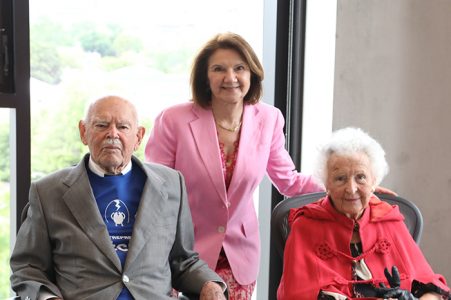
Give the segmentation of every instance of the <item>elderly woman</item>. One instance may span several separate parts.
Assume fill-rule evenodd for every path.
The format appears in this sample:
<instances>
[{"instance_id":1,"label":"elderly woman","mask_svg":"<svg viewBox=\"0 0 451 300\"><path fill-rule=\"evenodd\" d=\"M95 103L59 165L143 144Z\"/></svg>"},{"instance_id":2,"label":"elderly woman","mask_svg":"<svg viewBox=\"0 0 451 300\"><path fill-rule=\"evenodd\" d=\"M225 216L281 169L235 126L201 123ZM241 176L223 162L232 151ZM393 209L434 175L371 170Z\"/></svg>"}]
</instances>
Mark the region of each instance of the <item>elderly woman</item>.
<instances>
[{"instance_id":1,"label":"elderly woman","mask_svg":"<svg viewBox=\"0 0 451 300\"><path fill-rule=\"evenodd\" d=\"M284 256L284 269L278 292L278 300L299 299L353 299L357 298L406 299L449 299L449 289L443 276L434 273L417 245L410 235L398 207L379 200L373 193L376 187L387 173L388 169L384 151L376 141L359 129L347 128L335 132L329 142L321 148L318 163L318 176L323 182L327 191L327 196L314 203L290 211L289 220L291 231L286 244Z\"/></svg>"}]
</instances>

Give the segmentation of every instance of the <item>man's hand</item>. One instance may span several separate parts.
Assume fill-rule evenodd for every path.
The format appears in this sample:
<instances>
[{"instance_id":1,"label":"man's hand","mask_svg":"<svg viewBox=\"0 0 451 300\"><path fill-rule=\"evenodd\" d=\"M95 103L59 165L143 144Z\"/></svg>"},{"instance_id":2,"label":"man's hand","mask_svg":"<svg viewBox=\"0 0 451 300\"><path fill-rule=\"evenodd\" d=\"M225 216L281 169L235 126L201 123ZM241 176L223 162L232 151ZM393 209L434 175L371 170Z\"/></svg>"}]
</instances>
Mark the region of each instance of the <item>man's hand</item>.
<instances>
[{"instance_id":1,"label":"man's hand","mask_svg":"<svg viewBox=\"0 0 451 300\"><path fill-rule=\"evenodd\" d=\"M226 298L223 292L222 288L219 284L212 281L209 281L203 285L200 295L200 300L226 300Z\"/></svg>"}]
</instances>

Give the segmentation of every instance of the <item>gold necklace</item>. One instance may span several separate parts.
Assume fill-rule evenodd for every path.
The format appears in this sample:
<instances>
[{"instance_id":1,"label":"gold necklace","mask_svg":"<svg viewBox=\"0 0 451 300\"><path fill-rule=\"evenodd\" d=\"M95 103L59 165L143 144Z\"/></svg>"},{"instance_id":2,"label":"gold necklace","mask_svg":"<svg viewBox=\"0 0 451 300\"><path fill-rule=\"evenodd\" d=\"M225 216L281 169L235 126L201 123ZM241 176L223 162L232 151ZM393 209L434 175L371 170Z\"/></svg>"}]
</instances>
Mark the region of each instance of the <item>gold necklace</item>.
<instances>
[{"instance_id":1,"label":"gold necklace","mask_svg":"<svg viewBox=\"0 0 451 300\"><path fill-rule=\"evenodd\" d=\"M214 122L221 128L227 131L232 132L236 132L241 126L242 122L240 120L239 124L232 128L229 128L225 127L216 121Z\"/></svg>"}]
</instances>

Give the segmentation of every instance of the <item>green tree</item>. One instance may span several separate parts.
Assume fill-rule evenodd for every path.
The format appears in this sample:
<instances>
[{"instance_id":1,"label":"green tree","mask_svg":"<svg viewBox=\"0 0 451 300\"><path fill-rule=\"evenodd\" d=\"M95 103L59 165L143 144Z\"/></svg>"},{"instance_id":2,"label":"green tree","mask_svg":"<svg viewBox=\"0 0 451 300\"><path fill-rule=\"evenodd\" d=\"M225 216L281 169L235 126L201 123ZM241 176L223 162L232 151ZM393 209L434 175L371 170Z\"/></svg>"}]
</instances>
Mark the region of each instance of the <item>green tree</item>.
<instances>
[{"instance_id":1,"label":"green tree","mask_svg":"<svg viewBox=\"0 0 451 300\"><path fill-rule=\"evenodd\" d=\"M84 147L80 140L77 126L79 119L83 116L86 98L76 96L71 98L65 99L57 106L44 106L41 111L32 114L32 151L31 155L32 175L32 179L36 179L44 175L54 171L77 163L80 159L85 151Z\"/></svg>"},{"instance_id":2,"label":"green tree","mask_svg":"<svg viewBox=\"0 0 451 300\"><path fill-rule=\"evenodd\" d=\"M9 297L9 285L10 287L9 278L10 272L9 261L10 253L9 249L10 231L10 220L9 216L10 212L10 203L9 184L6 183L10 181L10 147L9 138L10 126L9 121L1 120L0 123L0 153L2 153L2 159L0 159L0 299L5 299Z\"/></svg>"},{"instance_id":3,"label":"green tree","mask_svg":"<svg viewBox=\"0 0 451 300\"><path fill-rule=\"evenodd\" d=\"M102 57L107 56L116 56L116 52L113 46L113 38L110 33L99 32L94 29L87 32L79 39L83 48L86 51L99 53Z\"/></svg>"},{"instance_id":4,"label":"green tree","mask_svg":"<svg viewBox=\"0 0 451 300\"><path fill-rule=\"evenodd\" d=\"M42 18L31 24L30 32L30 42L31 77L38 79L51 84L59 83L61 79L63 67L60 55L59 54L58 49L63 46L67 47L76 45L76 41L62 25L47 18Z\"/></svg>"},{"instance_id":5,"label":"green tree","mask_svg":"<svg viewBox=\"0 0 451 300\"><path fill-rule=\"evenodd\" d=\"M61 25L61 23L57 22L45 17L46 18L41 18L31 24L30 29L30 40L38 42L45 42L49 46L53 47L58 46L58 47L65 46L73 46L77 44L77 39L68 32L68 30Z\"/></svg>"},{"instance_id":6,"label":"green tree","mask_svg":"<svg viewBox=\"0 0 451 300\"><path fill-rule=\"evenodd\" d=\"M131 35L129 35L122 31L121 31L114 37L113 46L117 54L123 54L129 52L133 52L137 53L143 50L143 45L142 41L138 38Z\"/></svg>"},{"instance_id":7,"label":"green tree","mask_svg":"<svg viewBox=\"0 0 451 300\"><path fill-rule=\"evenodd\" d=\"M178 49L176 50L155 52L150 54L154 61L153 66L157 69L165 73L174 73L185 70L189 69L189 66L191 63L192 52L187 49Z\"/></svg>"},{"instance_id":8,"label":"green tree","mask_svg":"<svg viewBox=\"0 0 451 300\"><path fill-rule=\"evenodd\" d=\"M83 49L88 52L97 52L103 57L113 56L118 57L125 53L132 52L139 53L143 48L143 44L140 39L128 33L117 24L100 25L91 23L78 24L71 29L75 36L78 36L78 39Z\"/></svg>"},{"instance_id":9,"label":"green tree","mask_svg":"<svg viewBox=\"0 0 451 300\"><path fill-rule=\"evenodd\" d=\"M31 53L30 57L31 65L31 77L41 80L50 84L56 84L61 81L62 69L60 57L57 51L54 47L42 42L31 40Z\"/></svg>"},{"instance_id":10,"label":"green tree","mask_svg":"<svg viewBox=\"0 0 451 300\"><path fill-rule=\"evenodd\" d=\"M10 154L9 135L10 127L9 122L1 122L0 125L0 153L2 153L2 159L0 159L0 182L5 181L9 181L10 173L9 174L10 166L10 158L9 160Z\"/></svg>"},{"instance_id":11,"label":"green tree","mask_svg":"<svg viewBox=\"0 0 451 300\"><path fill-rule=\"evenodd\" d=\"M5 184L0 182L0 299L5 299L9 297L10 289L10 284L9 280L10 272L9 262L10 252L9 248L10 232L10 224L9 211L10 207L9 203L10 199L10 196L8 188Z\"/></svg>"}]
</instances>

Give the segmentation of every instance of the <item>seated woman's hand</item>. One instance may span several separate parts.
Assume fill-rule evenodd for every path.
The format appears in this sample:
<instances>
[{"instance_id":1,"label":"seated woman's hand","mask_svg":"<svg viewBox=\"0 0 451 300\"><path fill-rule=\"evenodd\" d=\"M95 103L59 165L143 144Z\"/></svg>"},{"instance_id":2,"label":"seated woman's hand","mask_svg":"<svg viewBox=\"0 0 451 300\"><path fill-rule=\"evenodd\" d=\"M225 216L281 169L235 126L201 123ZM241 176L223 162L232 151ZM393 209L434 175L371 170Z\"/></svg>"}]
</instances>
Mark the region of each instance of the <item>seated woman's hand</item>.
<instances>
[{"instance_id":1,"label":"seated woman's hand","mask_svg":"<svg viewBox=\"0 0 451 300\"><path fill-rule=\"evenodd\" d=\"M384 272L390 287L385 286L385 284L381 283L379 288L376 288L377 296L385 299L392 298L400 300L418 300L410 291L406 290L400 288L400 279L399 272L396 266L392 266L392 275L386 267Z\"/></svg>"}]
</instances>

